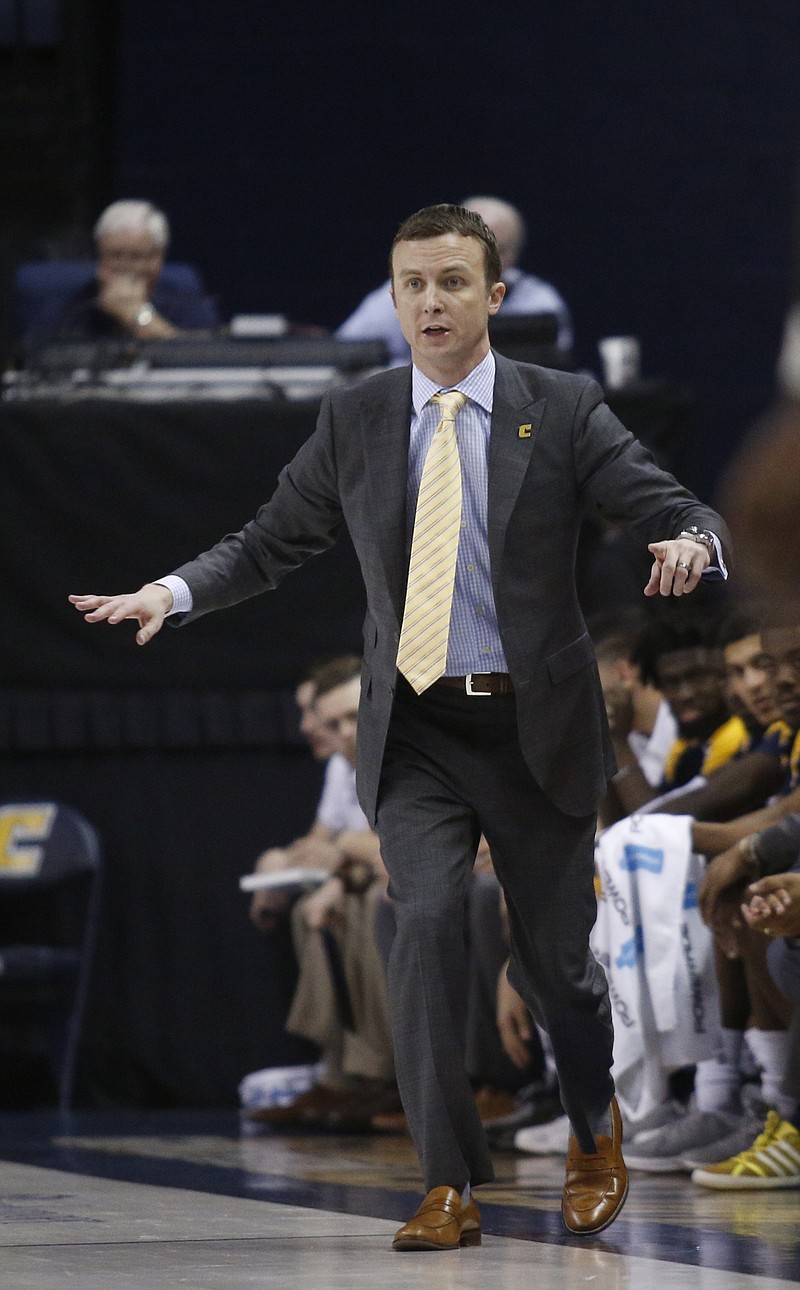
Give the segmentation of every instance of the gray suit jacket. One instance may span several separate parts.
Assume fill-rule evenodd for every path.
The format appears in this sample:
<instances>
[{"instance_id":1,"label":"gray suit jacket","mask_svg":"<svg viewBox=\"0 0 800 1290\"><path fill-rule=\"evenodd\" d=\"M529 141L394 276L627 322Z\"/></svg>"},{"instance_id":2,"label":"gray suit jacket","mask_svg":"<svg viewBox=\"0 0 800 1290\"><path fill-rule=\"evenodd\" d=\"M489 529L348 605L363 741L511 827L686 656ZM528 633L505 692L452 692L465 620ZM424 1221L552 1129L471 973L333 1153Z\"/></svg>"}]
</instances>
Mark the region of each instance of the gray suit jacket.
<instances>
[{"instance_id":1,"label":"gray suit jacket","mask_svg":"<svg viewBox=\"0 0 800 1290\"><path fill-rule=\"evenodd\" d=\"M573 575L577 541L583 511L598 509L610 520L635 524L643 543L673 537L689 523L714 530L726 546L730 538L722 520L655 464L650 454L611 413L596 382L588 378L516 363L498 356L490 442L488 518L492 580L503 646L515 687L521 750L537 783L560 809L576 816L593 812L615 770L593 650L577 600ZM176 571L190 586L195 607L183 622L275 587L285 573L333 543L346 523L359 560L367 594L358 750L358 791L365 814L374 821L381 766L396 680L396 657L407 573L406 477L411 407L410 367L381 373L354 387L335 389L324 397L316 431L282 472L275 493L246 527Z\"/></svg>"}]
</instances>

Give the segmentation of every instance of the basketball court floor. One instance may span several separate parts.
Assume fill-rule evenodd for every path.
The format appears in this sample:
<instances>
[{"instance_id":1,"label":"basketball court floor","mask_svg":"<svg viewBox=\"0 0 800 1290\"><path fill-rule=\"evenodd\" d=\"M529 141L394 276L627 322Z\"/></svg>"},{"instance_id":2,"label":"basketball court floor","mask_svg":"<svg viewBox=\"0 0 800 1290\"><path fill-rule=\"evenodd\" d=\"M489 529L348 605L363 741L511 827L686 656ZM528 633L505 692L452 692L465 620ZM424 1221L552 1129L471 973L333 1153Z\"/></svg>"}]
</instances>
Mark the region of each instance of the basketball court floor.
<instances>
[{"instance_id":1,"label":"basketball court floor","mask_svg":"<svg viewBox=\"0 0 800 1290\"><path fill-rule=\"evenodd\" d=\"M477 1193L484 1218L483 1246L446 1253L392 1254L391 1236L417 1206L422 1189L412 1147L406 1138L242 1133L236 1113L131 1113L58 1117L33 1113L0 1116L1 1290L162 1290L166 1286L190 1286L192 1290L229 1290L255 1286L285 1290L392 1290L421 1285L428 1290L555 1290L586 1285L588 1290L690 1290L765 1290L800 1279L800 1192L702 1192L684 1175L631 1175L631 1196L620 1218L600 1236L581 1241L564 1230L559 1213L564 1158L497 1156L497 1182Z\"/></svg>"},{"instance_id":2,"label":"basketball court floor","mask_svg":"<svg viewBox=\"0 0 800 1290\"><path fill-rule=\"evenodd\" d=\"M632 1174L629 1200L620 1218L598 1238L578 1239L564 1231L559 1212L564 1159L497 1155L497 1182L477 1192L485 1224L482 1246L443 1253L392 1253L391 1235L415 1210L423 1191L413 1150L405 1138L242 1133L235 1113L81 1114L65 1118L33 1113L0 1115L1 1239L0 1290L162 1290L166 1287L217 1290L259 1287L265 1290L406 1290L567 1290L769 1290L800 1280L800 1191L711 1193L693 1186L687 1176Z\"/></svg>"}]
</instances>

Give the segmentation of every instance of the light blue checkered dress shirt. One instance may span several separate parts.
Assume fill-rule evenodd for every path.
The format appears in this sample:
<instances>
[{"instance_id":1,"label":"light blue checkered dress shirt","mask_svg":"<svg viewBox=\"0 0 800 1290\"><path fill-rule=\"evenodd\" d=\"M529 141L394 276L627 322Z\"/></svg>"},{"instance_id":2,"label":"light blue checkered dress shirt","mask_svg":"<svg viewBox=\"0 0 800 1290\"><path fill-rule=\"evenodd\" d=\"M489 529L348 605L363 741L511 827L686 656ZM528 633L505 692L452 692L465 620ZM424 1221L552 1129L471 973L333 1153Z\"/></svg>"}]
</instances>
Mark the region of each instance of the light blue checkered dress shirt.
<instances>
[{"instance_id":1,"label":"light blue checkered dress shirt","mask_svg":"<svg viewBox=\"0 0 800 1290\"><path fill-rule=\"evenodd\" d=\"M414 366L412 370L412 397L413 413L410 430L407 503L409 550L420 482L426 455L441 414L430 398L442 389L459 389L469 400L458 414L456 425L462 476L462 526L457 560L446 669L446 674L461 676L474 671L508 672L508 666L501 644L491 583L488 538L488 461L495 372L495 360L491 350L477 367L455 386L438 386Z\"/></svg>"}]
</instances>

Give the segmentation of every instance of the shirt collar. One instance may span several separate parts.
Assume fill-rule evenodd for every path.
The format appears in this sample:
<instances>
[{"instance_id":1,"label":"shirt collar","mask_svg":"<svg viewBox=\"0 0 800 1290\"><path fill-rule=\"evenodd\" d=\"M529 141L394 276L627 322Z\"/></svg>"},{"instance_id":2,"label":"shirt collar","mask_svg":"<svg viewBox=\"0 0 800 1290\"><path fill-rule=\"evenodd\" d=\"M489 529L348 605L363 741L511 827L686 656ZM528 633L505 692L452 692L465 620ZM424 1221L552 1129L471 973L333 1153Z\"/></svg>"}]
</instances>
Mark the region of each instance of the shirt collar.
<instances>
[{"instance_id":1,"label":"shirt collar","mask_svg":"<svg viewBox=\"0 0 800 1290\"><path fill-rule=\"evenodd\" d=\"M457 389L466 395L468 399L477 404L488 413L492 413L495 372L496 367L494 353L490 350L481 362L464 378L453 386L442 386L432 381L415 366L412 366L412 402L415 414L418 417L433 395L444 389Z\"/></svg>"}]
</instances>

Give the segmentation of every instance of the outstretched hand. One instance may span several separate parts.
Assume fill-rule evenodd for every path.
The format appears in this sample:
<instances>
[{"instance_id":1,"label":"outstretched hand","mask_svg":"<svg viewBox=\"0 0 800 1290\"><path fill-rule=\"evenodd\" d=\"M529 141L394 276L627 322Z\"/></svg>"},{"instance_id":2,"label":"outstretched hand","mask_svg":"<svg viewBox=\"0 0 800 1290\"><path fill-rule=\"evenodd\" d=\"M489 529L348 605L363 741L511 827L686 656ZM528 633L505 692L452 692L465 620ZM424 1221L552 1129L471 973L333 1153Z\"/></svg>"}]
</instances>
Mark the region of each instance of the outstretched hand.
<instances>
[{"instance_id":1,"label":"outstretched hand","mask_svg":"<svg viewBox=\"0 0 800 1290\"><path fill-rule=\"evenodd\" d=\"M654 558L649 581L643 590L645 595L679 596L691 593L699 583L702 573L710 563L710 555L705 545L688 539L679 538L649 544L648 549Z\"/></svg>"},{"instance_id":2,"label":"outstretched hand","mask_svg":"<svg viewBox=\"0 0 800 1290\"><path fill-rule=\"evenodd\" d=\"M747 890L748 901L741 906L743 917L749 926L768 935L794 937L800 935L800 873L790 872L768 876L749 886Z\"/></svg>"},{"instance_id":3,"label":"outstretched hand","mask_svg":"<svg viewBox=\"0 0 800 1290\"><path fill-rule=\"evenodd\" d=\"M159 584L145 584L138 592L113 596L83 595L71 595L67 598L89 623L108 621L112 626L126 619L137 620L140 629L136 635L136 644L145 645L158 633L173 603L172 594L167 587Z\"/></svg>"}]
</instances>

